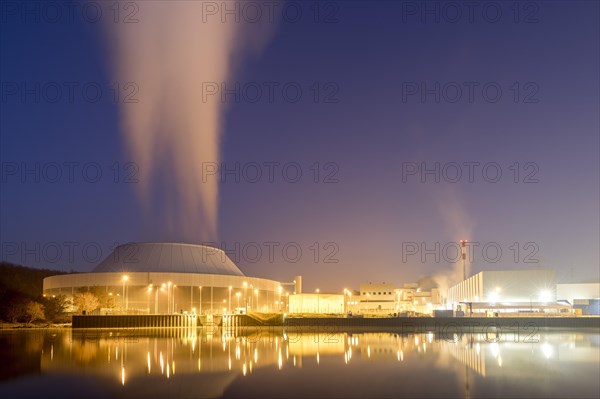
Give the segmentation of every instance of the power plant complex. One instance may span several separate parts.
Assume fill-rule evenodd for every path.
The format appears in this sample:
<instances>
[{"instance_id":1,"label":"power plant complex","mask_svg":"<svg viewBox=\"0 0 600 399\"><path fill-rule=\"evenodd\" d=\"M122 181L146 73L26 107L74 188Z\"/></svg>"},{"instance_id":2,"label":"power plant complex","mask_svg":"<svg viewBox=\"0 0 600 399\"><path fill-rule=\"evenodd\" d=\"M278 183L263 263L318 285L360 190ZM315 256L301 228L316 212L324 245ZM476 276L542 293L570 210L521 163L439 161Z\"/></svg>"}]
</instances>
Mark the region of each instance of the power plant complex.
<instances>
[{"instance_id":1,"label":"power plant complex","mask_svg":"<svg viewBox=\"0 0 600 399\"><path fill-rule=\"evenodd\" d=\"M362 283L358 290L344 288L337 293L313 292L302 292L302 276L297 276L290 282L282 282L245 275L223 251L210 246L178 243L133 243L120 246L90 272L59 275L44 278L43 296L56 296L63 295L72 299L79 294L90 292L104 300L89 313L98 314L152 314L156 315L175 314L223 315L255 313L286 313L291 315L314 314L377 316L407 316L440 314L458 316L495 316L523 314L565 315L580 314L600 314L600 284L557 284L555 271L546 269L521 270L483 271L466 278L444 291L432 286L423 287L415 283L406 283L399 287L389 283ZM84 308L77 308L74 301L73 312L85 313Z\"/></svg>"}]
</instances>

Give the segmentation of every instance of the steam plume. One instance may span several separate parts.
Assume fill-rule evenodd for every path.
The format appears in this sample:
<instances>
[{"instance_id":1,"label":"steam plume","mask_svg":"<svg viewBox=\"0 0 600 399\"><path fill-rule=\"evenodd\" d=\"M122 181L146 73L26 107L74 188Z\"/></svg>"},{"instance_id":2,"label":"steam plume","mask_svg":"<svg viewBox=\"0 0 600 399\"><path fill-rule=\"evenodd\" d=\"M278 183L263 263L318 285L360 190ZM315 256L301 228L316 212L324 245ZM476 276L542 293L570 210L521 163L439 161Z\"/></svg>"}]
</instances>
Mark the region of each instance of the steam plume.
<instances>
[{"instance_id":1,"label":"steam plume","mask_svg":"<svg viewBox=\"0 0 600 399\"><path fill-rule=\"evenodd\" d=\"M247 51L259 50L269 35L273 23L249 23L230 15L223 22L221 13L207 15L207 2L223 8L224 2L182 1L148 1L137 2L139 9L135 16L137 23L112 23L108 26L115 74L119 83L134 82L139 89L136 103L124 103L121 98L121 123L129 152L139 168L140 180L138 190L145 211L157 222L157 214L164 213L166 230L161 230L162 238L176 239L191 242L215 241L217 237L218 199L218 180L214 177L202 180L202 164L213 163L217 166L220 159L219 143L223 129L224 106L219 95L203 96L203 83L226 83ZM125 11L127 1L123 0L120 9Z\"/></svg>"},{"instance_id":2,"label":"steam plume","mask_svg":"<svg viewBox=\"0 0 600 399\"><path fill-rule=\"evenodd\" d=\"M456 239L457 245L461 239L470 240L473 238L474 223L472 218L469 214L463 200L456 191L449 189L438 196L438 210L441 217L447 230L447 234L454 239ZM462 266L462 259L459 262L452 264L452 268L445 272L434 275L433 278L444 297L449 288L453 285L461 281L463 277ZM470 269L469 257L467 253L466 268L466 273L469 277Z\"/></svg>"}]
</instances>

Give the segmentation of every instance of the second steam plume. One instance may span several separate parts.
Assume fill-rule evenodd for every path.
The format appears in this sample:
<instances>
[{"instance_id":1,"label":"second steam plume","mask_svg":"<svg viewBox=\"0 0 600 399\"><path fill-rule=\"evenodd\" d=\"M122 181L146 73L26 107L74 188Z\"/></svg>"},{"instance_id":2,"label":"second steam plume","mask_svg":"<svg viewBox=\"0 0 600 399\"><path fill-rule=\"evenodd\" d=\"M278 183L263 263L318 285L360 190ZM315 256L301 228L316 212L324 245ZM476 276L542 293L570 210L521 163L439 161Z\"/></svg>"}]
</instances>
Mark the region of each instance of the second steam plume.
<instances>
[{"instance_id":1,"label":"second steam plume","mask_svg":"<svg viewBox=\"0 0 600 399\"><path fill-rule=\"evenodd\" d=\"M121 108L121 123L129 153L139 168L139 195L148 219L162 227L156 238L181 240L190 242L213 241L217 239L218 197L218 179L203 179L202 166L210 163L219 164L225 105L219 96L203 96L203 83L223 84L230 80L235 69L246 53L260 50L270 33L270 27L260 23L243 23L230 16L224 21L215 6L223 3L197 1L149 1L140 3L133 23L109 24L108 29L114 71L119 83L133 82L138 90L135 103L122 103ZM121 2L123 8L127 2Z\"/></svg>"}]
</instances>

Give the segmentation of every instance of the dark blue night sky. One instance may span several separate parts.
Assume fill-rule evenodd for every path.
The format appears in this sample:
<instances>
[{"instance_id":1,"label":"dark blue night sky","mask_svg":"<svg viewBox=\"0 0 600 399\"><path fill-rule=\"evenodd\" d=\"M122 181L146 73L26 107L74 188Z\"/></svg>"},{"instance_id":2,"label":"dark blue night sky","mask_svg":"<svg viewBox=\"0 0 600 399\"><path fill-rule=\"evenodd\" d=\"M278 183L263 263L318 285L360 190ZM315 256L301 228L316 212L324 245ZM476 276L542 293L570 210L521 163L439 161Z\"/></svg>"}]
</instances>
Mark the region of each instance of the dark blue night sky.
<instances>
[{"instance_id":1,"label":"dark blue night sky","mask_svg":"<svg viewBox=\"0 0 600 399\"><path fill-rule=\"evenodd\" d=\"M304 14L297 22L282 19L273 29L261 50L244 58L233 71L228 84L241 83L240 101L227 97L220 148L223 163L232 168L240 162L239 183L232 174L219 181L218 242L226 248L247 247L246 253L232 255L245 273L285 281L303 274L306 287L335 291L367 281L410 282L427 275L446 273L453 268L447 256L407 255L407 243L424 243L429 249L465 238L482 244L475 249L471 270L555 268L560 281L586 281L599 279L599 69L599 2L583 1L493 2L503 13L495 23L477 7L471 23L465 15L454 23L441 2L427 2L435 11L432 17L412 14L413 7L424 7L422 2L351 1L317 3L318 17L313 2L295 2ZM1 106L0 116L2 172L1 219L2 259L31 266L84 271L95 265L94 247L106 256L114 244L135 241L197 241L166 222L173 204L163 192L173 190L173 170L166 167L152 186L154 210L146 213L137 188L149 175L127 149L121 118L125 82L118 82L120 97L116 102L112 54L106 32L112 24L91 23L80 16L54 23L19 14L21 2L2 2L0 50ZM265 87L265 82L277 82L272 102L264 91L255 103L250 83ZM302 88L302 97L293 102L281 87ZM254 163L262 165L262 178L252 183ZM441 176L420 173L423 166L432 170L438 162ZM468 181L466 162L475 162L473 181ZM103 92L96 103L87 99L98 86ZM172 105L185 101L184 96L164 96ZM271 182L263 163L273 163L275 173ZM279 242L270 261L266 242ZM51 247L56 243L64 252L54 259ZM52 182L54 166L60 164L61 177ZM144 102L144 87L140 84L136 99ZM255 242L265 251L255 261ZM71 260L66 243L77 243ZM299 164L302 177L295 184L293 176ZM74 84L73 102L68 95L67 85ZM299 247L303 255L296 261L292 252ZM456 165L461 165L462 177L455 180ZM493 248L501 248L502 257L496 261ZM98 2L109 16L109 2ZM467 14L465 3L456 2L458 9ZM59 85L62 92L57 96L50 83ZM98 164L102 175L93 183Z\"/></svg>"}]
</instances>

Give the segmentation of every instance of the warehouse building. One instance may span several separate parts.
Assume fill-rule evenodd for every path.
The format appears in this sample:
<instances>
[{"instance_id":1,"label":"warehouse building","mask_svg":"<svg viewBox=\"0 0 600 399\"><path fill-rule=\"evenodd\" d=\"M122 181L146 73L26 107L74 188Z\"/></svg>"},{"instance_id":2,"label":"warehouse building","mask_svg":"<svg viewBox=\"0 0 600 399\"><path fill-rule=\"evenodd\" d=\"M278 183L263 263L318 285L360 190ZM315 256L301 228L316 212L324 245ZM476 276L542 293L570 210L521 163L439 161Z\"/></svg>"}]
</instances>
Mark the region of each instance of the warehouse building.
<instances>
[{"instance_id":1,"label":"warehouse building","mask_svg":"<svg viewBox=\"0 0 600 399\"><path fill-rule=\"evenodd\" d=\"M509 312L560 312L569 311L570 305L557 302L557 294L556 273L552 270L507 270L505 271L483 271L472 276L450 288L448 292L448 303L454 310L458 311L458 315L480 314L488 312L502 313Z\"/></svg>"}]
</instances>

